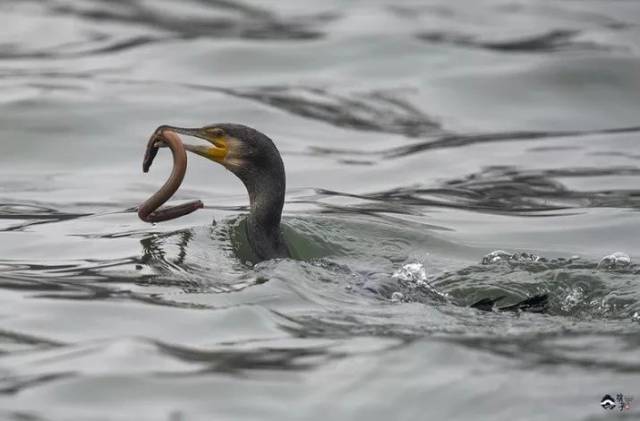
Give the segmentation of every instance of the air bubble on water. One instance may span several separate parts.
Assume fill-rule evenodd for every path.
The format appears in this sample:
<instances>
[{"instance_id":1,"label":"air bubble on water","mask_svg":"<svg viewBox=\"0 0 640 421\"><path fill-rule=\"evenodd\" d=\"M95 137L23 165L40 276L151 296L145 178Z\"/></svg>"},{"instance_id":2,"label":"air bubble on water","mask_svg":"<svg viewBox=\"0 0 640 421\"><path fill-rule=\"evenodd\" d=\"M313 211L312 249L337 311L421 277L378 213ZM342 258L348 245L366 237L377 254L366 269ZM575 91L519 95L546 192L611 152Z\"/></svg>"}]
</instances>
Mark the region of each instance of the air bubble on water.
<instances>
[{"instance_id":1,"label":"air bubble on water","mask_svg":"<svg viewBox=\"0 0 640 421\"><path fill-rule=\"evenodd\" d=\"M427 285L427 277L425 267L420 263L410 263L404 265L394 273L393 272L392 278L409 283L410 286L414 287L418 287Z\"/></svg>"},{"instance_id":2,"label":"air bubble on water","mask_svg":"<svg viewBox=\"0 0 640 421\"><path fill-rule=\"evenodd\" d=\"M404 286L414 290L417 289L424 289L428 290L444 299L448 299L449 298L448 294L438 291L428 282L427 277L426 270L423 264L419 263L411 263L403 265L400 269L393 273L392 278L399 281ZM393 300L393 294L392 296L392 302Z\"/></svg>"},{"instance_id":3,"label":"air bubble on water","mask_svg":"<svg viewBox=\"0 0 640 421\"><path fill-rule=\"evenodd\" d=\"M538 262L544 259L534 254L525 252L517 253L511 253L501 250L497 250L488 254L483 257L481 262L483 265L487 265L494 264L502 262Z\"/></svg>"},{"instance_id":4,"label":"air bubble on water","mask_svg":"<svg viewBox=\"0 0 640 421\"><path fill-rule=\"evenodd\" d=\"M584 292L582 288L578 287L579 288L570 289L566 297L562 300L561 307L562 311L566 312L570 311L581 302L584 297Z\"/></svg>"},{"instance_id":5,"label":"air bubble on water","mask_svg":"<svg viewBox=\"0 0 640 421\"><path fill-rule=\"evenodd\" d=\"M401 301L404 299L404 295L401 292L395 291L397 292L393 292L391 296L391 301L395 303L403 302Z\"/></svg>"},{"instance_id":6,"label":"air bubble on water","mask_svg":"<svg viewBox=\"0 0 640 421\"><path fill-rule=\"evenodd\" d=\"M482 263L483 265L487 265L496 263L508 260L511 255L511 254L506 252L506 251L501 250L497 250L485 255L482 259Z\"/></svg>"},{"instance_id":7,"label":"air bubble on water","mask_svg":"<svg viewBox=\"0 0 640 421\"><path fill-rule=\"evenodd\" d=\"M523 252L521 253L515 253L512 257L512 261L525 262L537 262L545 259L541 257L532 253Z\"/></svg>"},{"instance_id":8,"label":"air bubble on water","mask_svg":"<svg viewBox=\"0 0 640 421\"><path fill-rule=\"evenodd\" d=\"M631 259L629 255L625 253L621 252L616 252L612 254L604 257L603 257L598 264L598 268L605 269L609 269L622 268L631 265Z\"/></svg>"}]
</instances>

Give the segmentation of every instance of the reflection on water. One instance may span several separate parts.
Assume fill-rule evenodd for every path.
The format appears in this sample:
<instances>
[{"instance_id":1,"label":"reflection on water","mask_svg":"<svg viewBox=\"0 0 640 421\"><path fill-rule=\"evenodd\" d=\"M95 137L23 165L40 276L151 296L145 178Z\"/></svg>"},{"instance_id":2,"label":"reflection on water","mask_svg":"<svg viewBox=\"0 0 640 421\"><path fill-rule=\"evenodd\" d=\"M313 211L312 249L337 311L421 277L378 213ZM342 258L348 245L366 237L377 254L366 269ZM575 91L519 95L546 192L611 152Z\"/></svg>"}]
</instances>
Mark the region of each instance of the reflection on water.
<instances>
[{"instance_id":1,"label":"reflection on water","mask_svg":"<svg viewBox=\"0 0 640 421\"><path fill-rule=\"evenodd\" d=\"M448 33L428 33L420 34L418 38L435 43L450 43L458 46L485 48L485 49L508 52L548 52L572 49L595 49L599 48L598 44L585 42L577 42L573 40L579 35L578 31L566 30L553 30L546 33L520 39L501 41L476 41L470 36Z\"/></svg>"},{"instance_id":2,"label":"reflection on water","mask_svg":"<svg viewBox=\"0 0 640 421\"><path fill-rule=\"evenodd\" d=\"M10 1L0 4L3 35L0 45L0 139L0 418L12 420L319 419L412 419L426 411L440 419L514 418L600 419L599 400L604 393L633 394L639 369L638 202L638 31L639 5L632 1L418 1L240 2L221 0L157 1ZM240 182L221 168L194 156L176 201L203 198L205 209L178 220L155 225L139 222L133 209L163 181L171 160L160 152L155 173L142 177L139 165L149 131L163 123L192 127L221 121L241 122L265 132L279 145L287 171L285 237L296 258L253 263L243 253L242 223L248 200ZM514 377L525 386L512 388Z\"/></svg>"},{"instance_id":3,"label":"reflection on water","mask_svg":"<svg viewBox=\"0 0 640 421\"><path fill-rule=\"evenodd\" d=\"M390 93L376 92L350 97L336 95L319 88L271 87L246 91L232 90L227 92L243 98L250 98L304 117L325 121L335 126L368 131L396 133L411 137L418 137L438 132L439 125L415 107L399 97L395 97Z\"/></svg>"}]
</instances>

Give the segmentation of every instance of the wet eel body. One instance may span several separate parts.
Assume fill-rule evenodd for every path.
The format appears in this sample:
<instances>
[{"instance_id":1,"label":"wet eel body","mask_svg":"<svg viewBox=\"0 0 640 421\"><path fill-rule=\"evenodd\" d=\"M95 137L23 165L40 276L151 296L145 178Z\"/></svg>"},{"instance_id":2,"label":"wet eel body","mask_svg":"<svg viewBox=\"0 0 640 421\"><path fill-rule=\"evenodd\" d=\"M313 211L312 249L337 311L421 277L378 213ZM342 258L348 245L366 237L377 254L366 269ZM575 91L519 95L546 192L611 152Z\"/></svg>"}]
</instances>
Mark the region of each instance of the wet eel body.
<instances>
[{"instance_id":1,"label":"wet eel body","mask_svg":"<svg viewBox=\"0 0 640 421\"><path fill-rule=\"evenodd\" d=\"M152 223L165 221L177 218L188 214L203 207L203 203L199 200L193 201L181 205L159 208L173 196L183 181L186 172L187 164L187 156L182 141L178 135L169 130L165 130L161 127L153 134L148 142L143 162L143 172L148 172L157 153L159 148L159 143L165 143L170 149L173 156L173 166L172 171L169 177L162 187L138 207L138 215L143 221Z\"/></svg>"}]
</instances>

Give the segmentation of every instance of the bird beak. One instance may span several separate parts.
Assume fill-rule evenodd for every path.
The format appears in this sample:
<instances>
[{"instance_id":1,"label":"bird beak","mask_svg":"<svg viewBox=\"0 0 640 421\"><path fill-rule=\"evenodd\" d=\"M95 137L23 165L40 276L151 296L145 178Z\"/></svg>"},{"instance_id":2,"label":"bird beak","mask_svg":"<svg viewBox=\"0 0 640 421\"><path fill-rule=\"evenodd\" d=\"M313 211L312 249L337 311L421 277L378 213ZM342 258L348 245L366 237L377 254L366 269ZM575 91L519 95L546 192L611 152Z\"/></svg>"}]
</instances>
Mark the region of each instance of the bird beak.
<instances>
[{"instance_id":1,"label":"bird beak","mask_svg":"<svg viewBox=\"0 0 640 421\"><path fill-rule=\"evenodd\" d=\"M195 153L206 158L222 164L227 155L229 146L227 138L223 131L219 129L209 127L205 128L185 128L170 126L162 126L162 130L170 130L176 133L200 138L209 142L212 146L204 145L200 145L184 144L185 150Z\"/></svg>"}]
</instances>

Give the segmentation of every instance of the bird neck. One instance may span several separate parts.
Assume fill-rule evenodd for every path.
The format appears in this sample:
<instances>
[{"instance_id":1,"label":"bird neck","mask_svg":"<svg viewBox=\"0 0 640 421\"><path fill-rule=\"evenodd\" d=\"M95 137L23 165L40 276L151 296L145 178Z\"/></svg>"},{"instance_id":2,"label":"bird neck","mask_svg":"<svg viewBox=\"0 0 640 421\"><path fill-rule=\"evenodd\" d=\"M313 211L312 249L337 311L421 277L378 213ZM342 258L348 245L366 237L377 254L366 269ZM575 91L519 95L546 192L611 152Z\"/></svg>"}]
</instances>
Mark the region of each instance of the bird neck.
<instances>
[{"instance_id":1,"label":"bird neck","mask_svg":"<svg viewBox=\"0 0 640 421\"><path fill-rule=\"evenodd\" d=\"M284 174L276 176L266 174L262 177L256 178L250 183L245 183L250 199L250 213L247 219L247 230L248 238L256 254L262 259L268 259L278 257L286 257L287 253L282 237L280 223L285 194L285 183Z\"/></svg>"},{"instance_id":2,"label":"bird neck","mask_svg":"<svg viewBox=\"0 0 640 421\"><path fill-rule=\"evenodd\" d=\"M259 189L250 195L250 211L249 220L253 222L258 227L267 232L273 231L274 233L279 232L282 211L284 200L284 193L278 194L277 192Z\"/></svg>"}]
</instances>

